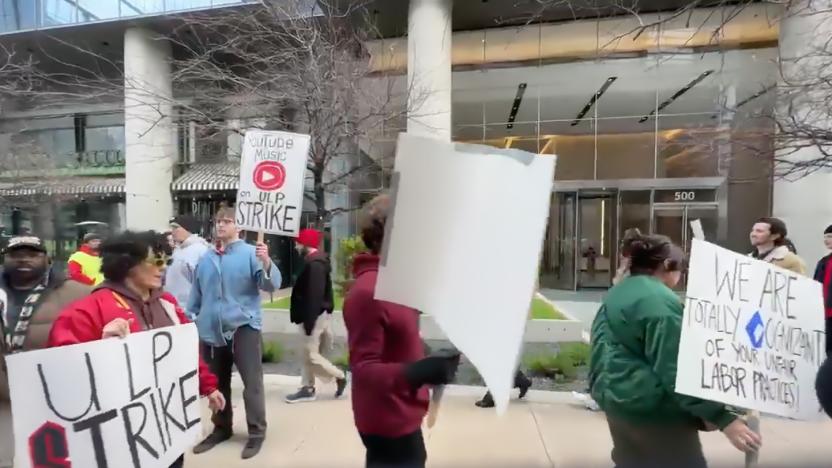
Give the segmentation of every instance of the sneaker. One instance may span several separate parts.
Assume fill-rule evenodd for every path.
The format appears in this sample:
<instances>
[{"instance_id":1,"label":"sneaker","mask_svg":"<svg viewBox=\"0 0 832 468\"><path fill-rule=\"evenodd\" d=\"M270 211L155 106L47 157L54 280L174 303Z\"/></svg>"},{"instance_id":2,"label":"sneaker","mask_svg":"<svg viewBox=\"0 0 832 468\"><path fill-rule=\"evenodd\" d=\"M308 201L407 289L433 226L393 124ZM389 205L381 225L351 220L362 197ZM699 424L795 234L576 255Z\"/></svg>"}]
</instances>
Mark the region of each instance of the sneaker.
<instances>
[{"instance_id":1,"label":"sneaker","mask_svg":"<svg viewBox=\"0 0 832 468\"><path fill-rule=\"evenodd\" d=\"M286 396L285 401L290 404L295 403L316 401L316 395L314 387L301 387L300 390L293 394Z\"/></svg>"},{"instance_id":2,"label":"sneaker","mask_svg":"<svg viewBox=\"0 0 832 468\"><path fill-rule=\"evenodd\" d=\"M232 434L228 432L214 428L216 429L202 441L193 448L193 454L200 454L209 451L217 445L231 438Z\"/></svg>"},{"instance_id":3,"label":"sneaker","mask_svg":"<svg viewBox=\"0 0 832 468\"><path fill-rule=\"evenodd\" d=\"M344 378L338 379L336 380L337 390L336 388L335 399L340 398L343 394L345 390L347 385L347 380L345 376Z\"/></svg>"},{"instance_id":4,"label":"sneaker","mask_svg":"<svg viewBox=\"0 0 832 468\"><path fill-rule=\"evenodd\" d=\"M249 438L242 452L241 457L243 459L248 459L252 458L260 452L265 438L259 437L257 438Z\"/></svg>"},{"instance_id":5,"label":"sneaker","mask_svg":"<svg viewBox=\"0 0 832 468\"><path fill-rule=\"evenodd\" d=\"M495 406L495 404L493 400L493 398L490 392L487 392L482 399L476 402L475 404L477 407L484 408L491 408Z\"/></svg>"},{"instance_id":6,"label":"sneaker","mask_svg":"<svg viewBox=\"0 0 832 468\"><path fill-rule=\"evenodd\" d=\"M519 399L523 399L532 385L532 380L525 376L522 376L521 382L518 382L519 394Z\"/></svg>"}]
</instances>

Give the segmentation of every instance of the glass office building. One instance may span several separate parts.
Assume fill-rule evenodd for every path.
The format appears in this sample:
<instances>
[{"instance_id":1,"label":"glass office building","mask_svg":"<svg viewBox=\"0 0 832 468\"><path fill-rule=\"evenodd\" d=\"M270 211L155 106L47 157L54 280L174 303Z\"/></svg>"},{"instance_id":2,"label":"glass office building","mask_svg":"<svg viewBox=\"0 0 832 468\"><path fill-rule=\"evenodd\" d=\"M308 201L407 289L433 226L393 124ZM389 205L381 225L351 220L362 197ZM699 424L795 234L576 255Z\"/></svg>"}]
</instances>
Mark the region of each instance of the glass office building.
<instances>
[{"instance_id":1,"label":"glass office building","mask_svg":"<svg viewBox=\"0 0 832 468\"><path fill-rule=\"evenodd\" d=\"M690 221L699 220L708 239L738 251L748 250L748 230L756 218L772 213L772 120L778 75L777 27L766 19L766 7L753 7L730 22L716 39L707 37L711 15L724 20L717 10L698 12L690 23L701 26L702 35L693 27L669 23L634 38L635 19L626 17L455 33L453 47L452 138L456 141L475 142L557 156L556 179L541 266L541 287L567 289L610 287L616 267L619 243L626 229L665 234L688 250L692 236Z\"/></svg>"}]
</instances>

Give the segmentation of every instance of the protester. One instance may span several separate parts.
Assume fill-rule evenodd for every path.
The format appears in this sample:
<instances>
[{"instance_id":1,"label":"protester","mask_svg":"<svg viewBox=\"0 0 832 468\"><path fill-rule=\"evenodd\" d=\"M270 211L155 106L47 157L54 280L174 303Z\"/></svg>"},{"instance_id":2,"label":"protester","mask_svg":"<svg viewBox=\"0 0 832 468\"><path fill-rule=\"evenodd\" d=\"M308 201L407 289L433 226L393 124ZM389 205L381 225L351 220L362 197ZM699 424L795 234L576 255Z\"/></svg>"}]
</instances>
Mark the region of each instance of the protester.
<instances>
[{"instance_id":1,"label":"protester","mask_svg":"<svg viewBox=\"0 0 832 468\"><path fill-rule=\"evenodd\" d=\"M298 251L304 259L304 266L294 285L291 296L290 317L292 323L297 324L303 334L301 355L303 360L301 388L295 393L287 396L285 400L288 404L316 400L315 377L325 382L336 381L335 397L339 398L345 390L347 381L345 373L329 361L322 353L330 349L332 344L331 317L334 306L333 291L331 277L331 267L328 257L318 249L321 241L321 233L313 229L305 229L300 232L295 244Z\"/></svg>"},{"instance_id":2,"label":"protester","mask_svg":"<svg viewBox=\"0 0 832 468\"><path fill-rule=\"evenodd\" d=\"M648 236L630 241L630 276L609 291L592 325L590 379L592 397L605 412L613 442L612 460L617 467L706 467L706 463L698 434L698 430L719 428L735 447L742 451L754 451L761 445L761 438L721 404L675 393L676 368L683 313L682 303L672 288L680 281L684 260L684 253L665 236Z\"/></svg>"},{"instance_id":3,"label":"protester","mask_svg":"<svg viewBox=\"0 0 832 468\"><path fill-rule=\"evenodd\" d=\"M200 223L194 217L187 215L181 215L170 219L170 235L175 246L173 253L171 266L166 270L164 289L175 297L179 304L187 306L191 290L193 286L194 278L197 265L202 256L210 249L210 245L196 233L199 229Z\"/></svg>"},{"instance_id":4,"label":"protester","mask_svg":"<svg viewBox=\"0 0 832 468\"><path fill-rule=\"evenodd\" d=\"M63 310L55 321L49 336L49 347L65 346L114 337L125 337L131 333L188 323L188 320L173 296L162 291L161 282L169 258L170 248L164 235L150 231L146 232L132 232L128 231L107 240L102 246L102 271L106 280L90 295L73 303ZM201 395L206 396L212 411L221 411L226 405L226 400L217 387L217 379L200 358L199 365L199 390ZM183 467L184 454L171 467Z\"/></svg>"},{"instance_id":5,"label":"protester","mask_svg":"<svg viewBox=\"0 0 832 468\"><path fill-rule=\"evenodd\" d=\"M515 374L514 379L514 388L518 388L520 390L518 399L523 399L532 385L532 381L520 370L518 369ZM475 403L476 406L482 408L494 408L495 403L489 390L483 398Z\"/></svg>"},{"instance_id":6,"label":"protester","mask_svg":"<svg viewBox=\"0 0 832 468\"><path fill-rule=\"evenodd\" d=\"M66 305L88 294L90 290L87 286L71 281L52 269L51 261L41 239L33 236L11 238L4 251L5 257L3 269L0 273L0 374L0 468L12 467L14 445L8 383L5 360L5 356L13 353L46 348L49 332L54 320Z\"/></svg>"},{"instance_id":7,"label":"protester","mask_svg":"<svg viewBox=\"0 0 832 468\"><path fill-rule=\"evenodd\" d=\"M362 238L370 253L357 255L354 260L355 281L350 288L344 305L344 319L347 327L350 365L352 373L352 405L356 427L366 449L366 467L424 467L427 457L423 436L420 428L428 407L428 385L442 385L453 381L459 362L459 352L444 352L425 358L418 328L418 312L410 308L374 299L379 266L379 256L385 230L385 223L392 204L389 196L383 195L372 200L364 209L359 226Z\"/></svg>"},{"instance_id":8,"label":"protester","mask_svg":"<svg viewBox=\"0 0 832 468\"><path fill-rule=\"evenodd\" d=\"M88 233L83 238L83 243L77 252L70 256L67 267L69 278L86 285L96 286L105 280L101 272L101 259L99 255L99 248L103 239L98 233Z\"/></svg>"},{"instance_id":9,"label":"protester","mask_svg":"<svg viewBox=\"0 0 832 468\"><path fill-rule=\"evenodd\" d=\"M832 252L821 259L817 264L814 275L814 279L823 285L823 293L825 313L825 324L826 336L829 337L826 341L826 351L828 356L832 354L832 263L829 262L832 260ZM827 249L832 251L832 225L829 225L824 232L824 244Z\"/></svg>"},{"instance_id":10,"label":"protester","mask_svg":"<svg viewBox=\"0 0 832 468\"><path fill-rule=\"evenodd\" d=\"M827 357L821 365L817 373L815 384L816 395L821 406L825 413L832 419L832 360Z\"/></svg>"},{"instance_id":11,"label":"protester","mask_svg":"<svg viewBox=\"0 0 832 468\"><path fill-rule=\"evenodd\" d=\"M263 382L262 357L262 315L260 290L271 292L280 287L281 273L269 256L268 246L262 242L253 247L240 239L233 207L223 206L215 216L217 245L206 253L198 263L187 310L190 315L195 317L203 347L203 354L219 380L219 387L227 401L231 401L231 380L232 366L236 366L244 385L243 393L248 429L248 440L242 452L242 459L252 458L260 452L266 433L265 396ZM213 432L194 448L194 453L202 453L231 438L233 422L232 406L230 404L211 418L214 425Z\"/></svg>"},{"instance_id":12,"label":"protester","mask_svg":"<svg viewBox=\"0 0 832 468\"><path fill-rule=\"evenodd\" d=\"M765 217L759 219L753 226L750 235L750 240L754 250L750 255L755 258L761 260L802 275L806 275L806 266L802 259L790 250L787 243L788 232L785 223L777 218Z\"/></svg>"}]
</instances>

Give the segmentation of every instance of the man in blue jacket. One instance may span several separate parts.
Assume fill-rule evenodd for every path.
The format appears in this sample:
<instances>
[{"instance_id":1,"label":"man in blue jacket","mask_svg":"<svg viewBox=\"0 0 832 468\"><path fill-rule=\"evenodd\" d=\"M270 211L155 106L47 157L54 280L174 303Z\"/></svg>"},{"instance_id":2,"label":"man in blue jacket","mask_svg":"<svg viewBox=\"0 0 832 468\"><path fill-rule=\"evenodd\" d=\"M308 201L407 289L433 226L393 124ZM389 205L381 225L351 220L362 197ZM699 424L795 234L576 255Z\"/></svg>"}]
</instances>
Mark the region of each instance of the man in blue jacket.
<instances>
[{"instance_id":1,"label":"man in blue jacket","mask_svg":"<svg viewBox=\"0 0 832 468\"><path fill-rule=\"evenodd\" d=\"M266 424L262 363L262 318L260 290L270 292L280 287L281 277L279 270L270 258L267 245L260 243L255 247L240 240L233 207L222 207L215 216L217 245L206 253L198 263L187 310L195 319L202 344L203 356L219 379L219 388L227 400L231 401L231 378L232 366L236 366L244 385L243 394L249 437L242 454L243 459L251 458L258 454L265 438ZM194 448L194 453L204 453L232 436L233 406L229 403L223 411L214 414L212 421L215 427L212 433Z\"/></svg>"}]
</instances>

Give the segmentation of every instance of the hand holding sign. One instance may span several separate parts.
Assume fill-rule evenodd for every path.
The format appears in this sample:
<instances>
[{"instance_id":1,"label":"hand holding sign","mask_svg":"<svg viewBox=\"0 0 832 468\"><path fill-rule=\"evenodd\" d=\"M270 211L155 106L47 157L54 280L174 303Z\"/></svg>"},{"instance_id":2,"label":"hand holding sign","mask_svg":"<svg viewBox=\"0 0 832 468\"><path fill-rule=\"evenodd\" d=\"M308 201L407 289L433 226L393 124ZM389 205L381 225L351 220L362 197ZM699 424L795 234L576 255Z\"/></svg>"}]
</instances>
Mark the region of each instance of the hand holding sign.
<instances>
[{"instance_id":1,"label":"hand holding sign","mask_svg":"<svg viewBox=\"0 0 832 468\"><path fill-rule=\"evenodd\" d=\"M122 318L117 318L105 325L102 332L102 339L110 338L113 337L124 338L130 334L130 321Z\"/></svg>"},{"instance_id":2,"label":"hand holding sign","mask_svg":"<svg viewBox=\"0 0 832 468\"><path fill-rule=\"evenodd\" d=\"M214 413L218 413L224 409L227 403L223 394L218 390L216 390L207 397L210 410Z\"/></svg>"},{"instance_id":3,"label":"hand holding sign","mask_svg":"<svg viewBox=\"0 0 832 468\"><path fill-rule=\"evenodd\" d=\"M271 266L271 260L269 256L269 250L268 245L263 242L260 239L256 245L255 254L257 258L262 264L264 269L268 270Z\"/></svg>"}]
</instances>

